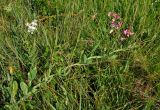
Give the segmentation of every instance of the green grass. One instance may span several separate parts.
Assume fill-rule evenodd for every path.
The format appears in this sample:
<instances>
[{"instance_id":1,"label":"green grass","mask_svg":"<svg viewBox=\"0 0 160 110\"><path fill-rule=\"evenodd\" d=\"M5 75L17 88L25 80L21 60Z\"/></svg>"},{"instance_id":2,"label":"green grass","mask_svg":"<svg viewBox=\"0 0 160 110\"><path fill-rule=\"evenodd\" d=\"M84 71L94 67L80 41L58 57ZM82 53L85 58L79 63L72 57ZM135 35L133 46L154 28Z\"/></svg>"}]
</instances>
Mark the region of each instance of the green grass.
<instances>
[{"instance_id":1,"label":"green grass","mask_svg":"<svg viewBox=\"0 0 160 110\"><path fill-rule=\"evenodd\" d=\"M154 0L1 0L0 3L0 110L160 110L160 105L160 35L160 1L154 2ZM109 34L110 30L110 22L111 18L107 16L109 12L116 12L121 16L121 20L124 22L123 27L112 34ZM25 24L35 19L38 19L38 29L32 34L28 33ZM121 42L120 39L122 35L120 31L130 26L134 33L134 35Z\"/></svg>"}]
</instances>

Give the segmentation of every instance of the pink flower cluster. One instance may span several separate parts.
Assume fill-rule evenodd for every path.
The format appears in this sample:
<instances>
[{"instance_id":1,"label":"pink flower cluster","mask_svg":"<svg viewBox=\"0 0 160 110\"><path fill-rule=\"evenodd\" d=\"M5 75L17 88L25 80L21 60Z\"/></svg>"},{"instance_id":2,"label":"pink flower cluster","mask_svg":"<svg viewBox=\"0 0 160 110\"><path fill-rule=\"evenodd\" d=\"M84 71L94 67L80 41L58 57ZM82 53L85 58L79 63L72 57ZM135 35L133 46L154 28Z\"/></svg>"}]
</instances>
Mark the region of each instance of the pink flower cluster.
<instances>
[{"instance_id":1,"label":"pink flower cluster","mask_svg":"<svg viewBox=\"0 0 160 110\"><path fill-rule=\"evenodd\" d=\"M116 31L116 29L120 29L123 25L124 24L122 20L121 22L121 18L120 15L114 12L110 12L109 11L108 16L112 18L111 20L110 27L111 27L110 34ZM130 28L127 28L122 30L122 34L123 36L121 38L122 41L131 36L134 34L131 30Z\"/></svg>"},{"instance_id":2,"label":"pink flower cluster","mask_svg":"<svg viewBox=\"0 0 160 110\"><path fill-rule=\"evenodd\" d=\"M117 29L121 28L121 27L123 23L123 22L118 20L121 18L119 14L118 16L118 14L113 12L109 12L108 15L109 17L113 17L112 18L110 25L111 27Z\"/></svg>"}]
</instances>

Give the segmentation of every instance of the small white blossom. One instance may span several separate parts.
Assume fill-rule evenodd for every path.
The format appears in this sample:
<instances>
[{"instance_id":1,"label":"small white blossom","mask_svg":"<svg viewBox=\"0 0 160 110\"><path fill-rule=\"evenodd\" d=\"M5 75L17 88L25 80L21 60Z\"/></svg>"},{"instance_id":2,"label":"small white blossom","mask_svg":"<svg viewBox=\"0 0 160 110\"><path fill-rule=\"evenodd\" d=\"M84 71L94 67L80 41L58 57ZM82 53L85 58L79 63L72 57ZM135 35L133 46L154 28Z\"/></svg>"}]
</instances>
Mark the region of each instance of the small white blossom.
<instances>
[{"instance_id":1,"label":"small white blossom","mask_svg":"<svg viewBox=\"0 0 160 110\"><path fill-rule=\"evenodd\" d=\"M28 32L32 34L33 34L34 31L37 30L37 20L34 20L30 23L26 23L26 25L28 28Z\"/></svg>"},{"instance_id":2,"label":"small white blossom","mask_svg":"<svg viewBox=\"0 0 160 110\"><path fill-rule=\"evenodd\" d=\"M109 33L111 33L109 34L113 33L114 30L112 28Z\"/></svg>"},{"instance_id":3,"label":"small white blossom","mask_svg":"<svg viewBox=\"0 0 160 110\"><path fill-rule=\"evenodd\" d=\"M109 12L108 15L110 17L112 12Z\"/></svg>"},{"instance_id":4,"label":"small white blossom","mask_svg":"<svg viewBox=\"0 0 160 110\"><path fill-rule=\"evenodd\" d=\"M122 37L121 36L120 41L123 41L127 39L123 37Z\"/></svg>"}]
</instances>

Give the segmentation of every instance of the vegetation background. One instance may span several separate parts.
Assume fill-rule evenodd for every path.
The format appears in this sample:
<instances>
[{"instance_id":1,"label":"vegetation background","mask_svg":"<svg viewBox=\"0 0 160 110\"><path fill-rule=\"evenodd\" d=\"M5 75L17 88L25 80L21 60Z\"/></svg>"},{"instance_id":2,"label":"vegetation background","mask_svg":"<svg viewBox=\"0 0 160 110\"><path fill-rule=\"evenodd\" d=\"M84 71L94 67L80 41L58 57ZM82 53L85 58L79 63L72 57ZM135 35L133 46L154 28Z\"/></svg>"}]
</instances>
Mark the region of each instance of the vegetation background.
<instances>
[{"instance_id":1,"label":"vegetation background","mask_svg":"<svg viewBox=\"0 0 160 110\"><path fill-rule=\"evenodd\" d=\"M160 0L1 0L0 3L0 110L159 110L160 108ZM121 30L113 34L109 34L110 30L110 18L107 16L108 12L115 12L119 14L124 22L123 28L130 27L133 29L134 35L122 42L120 40L121 35ZM27 28L25 24L34 20L34 19L38 20L38 26L36 31L32 34L28 33Z\"/></svg>"}]
</instances>

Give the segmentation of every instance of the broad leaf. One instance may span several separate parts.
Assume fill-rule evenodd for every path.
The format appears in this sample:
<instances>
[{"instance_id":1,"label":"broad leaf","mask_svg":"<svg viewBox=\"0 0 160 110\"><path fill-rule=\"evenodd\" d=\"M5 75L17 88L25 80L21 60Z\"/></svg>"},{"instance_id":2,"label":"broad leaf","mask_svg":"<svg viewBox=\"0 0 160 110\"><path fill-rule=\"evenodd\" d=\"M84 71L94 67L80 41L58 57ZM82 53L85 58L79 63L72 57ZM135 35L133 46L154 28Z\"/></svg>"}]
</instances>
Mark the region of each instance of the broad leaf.
<instances>
[{"instance_id":1,"label":"broad leaf","mask_svg":"<svg viewBox=\"0 0 160 110\"><path fill-rule=\"evenodd\" d=\"M14 81L12 87L12 97L16 97L15 96L17 93L18 89L18 85L17 81Z\"/></svg>"},{"instance_id":2,"label":"broad leaf","mask_svg":"<svg viewBox=\"0 0 160 110\"><path fill-rule=\"evenodd\" d=\"M28 86L25 84L27 83L21 82L20 85L22 91L24 95L27 95L28 91Z\"/></svg>"},{"instance_id":3,"label":"broad leaf","mask_svg":"<svg viewBox=\"0 0 160 110\"><path fill-rule=\"evenodd\" d=\"M28 74L28 80L31 81L34 79L35 79L37 72L37 68L36 67L32 69Z\"/></svg>"}]
</instances>

